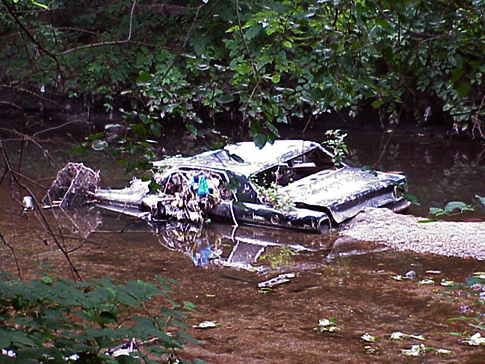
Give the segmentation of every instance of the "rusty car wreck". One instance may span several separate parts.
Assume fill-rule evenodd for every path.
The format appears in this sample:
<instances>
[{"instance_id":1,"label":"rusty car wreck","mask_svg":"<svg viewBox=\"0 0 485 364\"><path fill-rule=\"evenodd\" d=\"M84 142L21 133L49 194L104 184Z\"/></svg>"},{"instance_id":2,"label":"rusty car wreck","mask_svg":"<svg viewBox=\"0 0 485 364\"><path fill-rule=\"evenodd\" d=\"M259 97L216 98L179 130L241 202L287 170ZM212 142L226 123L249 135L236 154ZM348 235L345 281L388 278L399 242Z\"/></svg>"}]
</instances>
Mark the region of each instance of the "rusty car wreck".
<instances>
[{"instance_id":1,"label":"rusty car wreck","mask_svg":"<svg viewBox=\"0 0 485 364\"><path fill-rule=\"evenodd\" d=\"M216 150L212 150L190 157L172 157L153 163L154 170L152 182L133 179L128 187L121 189L102 189L97 186L99 174L81 164L69 163L61 172L43 200L45 206L67 206L84 202L93 203L100 207L155 222L169 220L185 221L193 223L204 223L213 220L224 220L237 224L249 224L323 232L327 231L333 224L338 224L353 217L365 207L386 207L398 212L406 210L410 203L403 198L407 179L402 174L363 170L345 165L338 167L333 161L332 154L317 142L301 140L278 140L260 149L252 142L241 142Z\"/></svg>"}]
</instances>

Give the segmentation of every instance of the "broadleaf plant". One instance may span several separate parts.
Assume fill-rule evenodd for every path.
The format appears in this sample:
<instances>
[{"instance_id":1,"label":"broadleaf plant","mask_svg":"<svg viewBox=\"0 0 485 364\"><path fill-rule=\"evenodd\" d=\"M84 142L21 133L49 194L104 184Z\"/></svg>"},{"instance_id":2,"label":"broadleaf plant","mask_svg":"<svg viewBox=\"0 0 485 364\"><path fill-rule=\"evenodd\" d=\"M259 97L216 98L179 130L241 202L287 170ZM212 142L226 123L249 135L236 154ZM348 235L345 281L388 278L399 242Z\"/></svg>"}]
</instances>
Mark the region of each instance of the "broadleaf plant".
<instances>
[{"instance_id":1,"label":"broadleaf plant","mask_svg":"<svg viewBox=\"0 0 485 364\"><path fill-rule=\"evenodd\" d=\"M109 278L98 279L86 283L72 281L55 277L44 276L40 280L22 281L12 278L6 273L2 273L0 279L0 347L2 351L0 358L1 363L26 363L30 362L53 363L83 362L90 363L140 363L158 363L160 359L167 360L168 356L183 348L186 339L190 337L182 331L187 328L183 322L185 314L176 310L171 299L171 283L159 276L156 283L148 283L138 280L118 284ZM109 350L133 339L137 342L134 351L116 359L109 355ZM145 342L150 342L149 348L144 346ZM163 307L157 311L155 306ZM150 304L157 301L157 305Z\"/></svg>"}]
</instances>

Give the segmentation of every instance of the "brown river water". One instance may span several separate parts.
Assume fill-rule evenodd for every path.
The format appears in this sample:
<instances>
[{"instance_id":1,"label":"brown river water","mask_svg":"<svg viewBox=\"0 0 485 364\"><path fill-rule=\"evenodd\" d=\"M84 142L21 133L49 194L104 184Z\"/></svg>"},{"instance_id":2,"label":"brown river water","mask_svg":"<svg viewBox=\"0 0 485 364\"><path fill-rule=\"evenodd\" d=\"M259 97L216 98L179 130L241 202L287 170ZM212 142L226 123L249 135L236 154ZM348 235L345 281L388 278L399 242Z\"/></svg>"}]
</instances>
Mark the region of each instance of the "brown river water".
<instances>
[{"instance_id":1,"label":"brown river water","mask_svg":"<svg viewBox=\"0 0 485 364\"><path fill-rule=\"evenodd\" d=\"M197 309L186 318L190 335L200 341L199 345L188 344L180 356L187 359L199 358L211 363L485 363L485 346L472 346L462 342L471 335L481 331L469 324L485 324L485 305L477 303L477 293L467 289L446 290L445 283L451 281L461 284L476 272L485 272L485 262L472 259L463 259L396 251L374 243L352 242L334 247L335 233L328 236L296 232L213 224L202 230L186 226L150 226L145 222L93 208L76 211L44 211L47 221L60 235L74 265L83 279L110 276L120 280L137 279L153 281L155 275L176 279L174 299L196 303ZM348 127L349 164L405 173L410 183L410 192L419 199L420 205L411 207L409 214L428 218L428 207L443 207L447 202L458 200L475 206L475 211L453 217L455 221L485 221L485 210L474 195L485 196L485 149L483 143L435 138L410 132L355 131ZM69 266L47 233L37 210L20 218L21 198L29 192L22 189L7 175L0 186L0 232L8 244L3 244L0 262L0 270L7 270L25 279L34 277L36 270L49 268L57 274L72 278ZM73 144L58 140L44 142L41 149L30 142L24 150L21 181L39 201L60 168L68 161L81 161L100 172L102 187L123 187L130 179L105 151L76 155L70 153ZM177 153L189 153L201 149L190 137L184 136L174 144L169 142L171 133L167 133L166 140L161 142L166 151ZM18 167L20 144L4 140L3 145L13 165ZM323 133L313 130L304 134L290 130L283 133L285 137L323 140ZM263 290L257 285L285 273L287 282ZM317 331L320 319L335 319L336 332ZM415 357L402 351L423 343L429 350ZM192 327L204 321L217 322L217 327L203 330ZM390 335L396 332L423 337L391 340ZM376 338L374 342L365 341L362 337L367 333ZM0 168L2 175L5 168L3 159Z\"/></svg>"}]
</instances>

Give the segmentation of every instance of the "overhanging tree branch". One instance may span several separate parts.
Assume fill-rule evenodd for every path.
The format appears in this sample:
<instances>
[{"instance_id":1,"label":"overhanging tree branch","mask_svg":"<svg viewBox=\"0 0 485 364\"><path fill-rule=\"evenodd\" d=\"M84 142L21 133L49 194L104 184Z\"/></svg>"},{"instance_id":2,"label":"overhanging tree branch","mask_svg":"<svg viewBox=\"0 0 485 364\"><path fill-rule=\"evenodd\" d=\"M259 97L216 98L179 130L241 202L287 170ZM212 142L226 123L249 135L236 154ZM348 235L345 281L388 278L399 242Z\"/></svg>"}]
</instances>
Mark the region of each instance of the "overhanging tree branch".
<instances>
[{"instance_id":1,"label":"overhanging tree branch","mask_svg":"<svg viewBox=\"0 0 485 364\"><path fill-rule=\"evenodd\" d=\"M69 54L79 50L93 48L110 45L116 45L129 43L131 41L133 25L133 19L134 11L136 4L136 0L134 0L131 7L128 34L126 39L117 41L111 41L101 42L90 44L83 46L70 49L56 54L57 56L61 56ZM6 0L1 0L4 1Z\"/></svg>"},{"instance_id":2,"label":"overhanging tree branch","mask_svg":"<svg viewBox=\"0 0 485 364\"><path fill-rule=\"evenodd\" d=\"M37 47L51 58L53 59L56 64L57 69L61 75L61 78L65 78L63 76L61 65L57 57L52 53L48 50L39 42L37 40L25 26L22 22L18 17L8 2L8 0L2 0L2 2L5 6L8 12L13 18L18 25L25 33L31 40L33 42L37 45Z\"/></svg>"}]
</instances>

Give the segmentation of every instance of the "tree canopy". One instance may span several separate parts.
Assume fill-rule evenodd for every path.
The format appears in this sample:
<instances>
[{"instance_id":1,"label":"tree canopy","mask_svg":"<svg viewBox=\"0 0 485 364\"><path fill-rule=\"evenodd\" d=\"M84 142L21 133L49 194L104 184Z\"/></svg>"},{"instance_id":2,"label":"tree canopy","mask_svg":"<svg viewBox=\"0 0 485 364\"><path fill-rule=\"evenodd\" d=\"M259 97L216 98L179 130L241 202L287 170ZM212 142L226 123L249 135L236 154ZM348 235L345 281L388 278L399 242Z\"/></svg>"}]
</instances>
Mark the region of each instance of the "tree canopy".
<instances>
[{"instance_id":1,"label":"tree canopy","mask_svg":"<svg viewBox=\"0 0 485 364\"><path fill-rule=\"evenodd\" d=\"M176 118L183 121L190 132L197 133L197 124L228 112L245 125L259 145L278 136L277 124L292 120L305 122L324 113L340 112L351 117L370 109L378 114L383 125L405 119L418 123L438 122L475 137L485 138L482 128L485 111L484 61L485 49L485 0L278 0L175 0L65 1L1 0L0 27L1 67L0 88L48 102L62 96L81 100L86 106L103 105L107 108L120 108L138 135L159 134L165 120Z\"/></svg>"}]
</instances>

